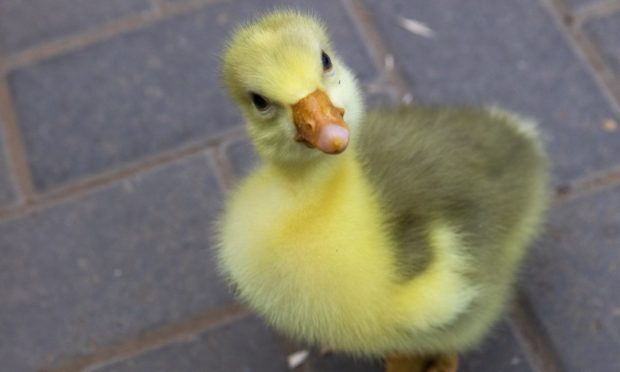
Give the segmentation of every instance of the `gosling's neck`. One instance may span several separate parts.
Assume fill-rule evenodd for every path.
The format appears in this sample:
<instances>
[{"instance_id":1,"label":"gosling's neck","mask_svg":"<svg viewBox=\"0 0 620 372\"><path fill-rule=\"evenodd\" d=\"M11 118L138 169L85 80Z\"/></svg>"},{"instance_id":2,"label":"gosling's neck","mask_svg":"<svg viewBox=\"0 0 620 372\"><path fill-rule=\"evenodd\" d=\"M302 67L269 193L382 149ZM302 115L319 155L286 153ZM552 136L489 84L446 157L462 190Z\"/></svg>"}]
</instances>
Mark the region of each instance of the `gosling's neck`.
<instances>
[{"instance_id":1,"label":"gosling's neck","mask_svg":"<svg viewBox=\"0 0 620 372\"><path fill-rule=\"evenodd\" d=\"M280 178L285 183L301 192L316 194L323 190L330 187L333 183L346 177L351 173L350 171L358 166L356 160L355 152L353 148L349 148L342 153L337 155L331 155L323 154L315 158L301 162L293 162L289 163L281 162L266 162L266 166Z\"/></svg>"}]
</instances>

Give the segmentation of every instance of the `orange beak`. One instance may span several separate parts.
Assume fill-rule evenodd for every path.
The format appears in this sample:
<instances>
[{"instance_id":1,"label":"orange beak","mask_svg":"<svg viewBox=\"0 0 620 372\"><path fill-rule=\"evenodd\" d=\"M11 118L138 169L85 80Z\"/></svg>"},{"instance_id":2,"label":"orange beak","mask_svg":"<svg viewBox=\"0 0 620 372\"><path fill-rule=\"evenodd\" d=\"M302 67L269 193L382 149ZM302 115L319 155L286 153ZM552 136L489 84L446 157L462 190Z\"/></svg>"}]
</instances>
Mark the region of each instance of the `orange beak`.
<instances>
[{"instance_id":1,"label":"orange beak","mask_svg":"<svg viewBox=\"0 0 620 372\"><path fill-rule=\"evenodd\" d=\"M334 106L328 96L322 91L318 89L312 93L292 105L293 119L295 125L297 129L297 133L295 137L296 141L305 143L309 147L316 148L328 154L338 154L345 150L348 144L349 138L349 132L347 124L343 121L344 109L340 108Z\"/></svg>"}]
</instances>

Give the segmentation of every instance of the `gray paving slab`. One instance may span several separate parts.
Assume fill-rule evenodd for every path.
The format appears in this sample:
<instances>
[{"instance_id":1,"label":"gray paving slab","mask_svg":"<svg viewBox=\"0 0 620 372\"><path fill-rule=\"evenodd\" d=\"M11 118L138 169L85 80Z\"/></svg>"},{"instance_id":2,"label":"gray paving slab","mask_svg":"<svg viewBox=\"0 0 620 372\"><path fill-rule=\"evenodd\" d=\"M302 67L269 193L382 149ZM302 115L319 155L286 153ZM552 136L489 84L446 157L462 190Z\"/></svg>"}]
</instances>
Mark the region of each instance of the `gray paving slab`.
<instances>
[{"instance_id":1,"label":"gray paving slab","mask_svg":"<svg viewBox=\"0 0 620 372\"><path fill-rule=\"evenodd\" d=\"M598 47L606 61L612 69L616 77L617 84L620 84L620 38L617 36L620 35L620 11L600 18L594 18L588 21L585 26L585 30L589 37Z\"/></svg>"},{"instance_id":2,"label":"gray paving slab","mask_svg":"<svg viewBox=\"0 0 620 372\"><path fill-rule=\"evenodd\" d=\"M0 208L12 205L17 201L17 197L14 186L12 178L10 172L8 168L7 158L6 147L3 141L3 137L0 132ZM0 129L2 125L2 122L0 122Z\"/></svg>"},{"instance_id":3,"label":"gray paving slab","mask_svg":"<svg viewBox=\"0 0 620 372\"><path fill-rule=\"evenodd\" d=\"M545 237L533 252L524 277L524 286L533 308L568 371L582 371L603 372L620 370L618 355L620 348L620 293L617 288L620 281L620 205L620 187L588 196L557 207L553 210Z\"/></svg>"},{"instance_id":4,"label":"gray paving slab","mask_svg":"<svg viewBox=\"0 0 620 372\"><path fill-rule=\"evenodd\" d=\"M454 104L496 104L535 118L540 122L552 156L557 182L564 182L616 164L620 154L620 141L617 135L604 131L603 123L609 119L618 120L593 78L570 47L551 16L538 0L509 1L485 0L473 2L446 0L412 2L404 0L365 0L395 57L396 64L403 72L406 80L413 90L415 101ZM425 37L409 31L400 25L398 16L424 23L434 31L434 37Z\"/></svg>"},{"instance_id":5,"label":"gray paving slab","mask_svg":"<svg viewBox=\"0 0 620 372\"><path fill-rule=\"evenodd\" d=\"M201 154L188 159L123 181L71 201L0 223L0 334L0 357L2 370L16 372L37 370L53 362L89 352L96 348L133 337L143 331L231 304L232 300L228 290L219 280L215 271L209 242L216 212L221 204L221 193L206 156Z\"/></svg>"},{"instance_id":6,"label":"gray paving slab","mask_svg":"<svg viewBox=\"0 0 620 372\"><path fill-rule=\"evenodd\" d=\"M240 117L224 93L218 75L218 56L228 31L237 20L249 18L260 11L273 8L272 2L241 1L230 4L218 4L190 14L173 18L101 43L15 71L8 76L30 160L35 184L38 190L47 191L83 176L87 176L224 131L240 123ZM325 17L343 54L363 77L374 76L374 68L351 20L339 3L323 3L317 8Z\"/></svg>"},{"instance_id":7,"label":"gray paving slab","mask_svg":"<svg viewBox=\"0 0 620 372\"><path fill-rule=\"evenodd\" d=\"M259 320L252 317L232 324L226 325L191 339L186 340L157 349L134 358L94 370L98 372L193 372L198 371L221 372L245 371L284 372L289 371L286 359L287 355L278 337Z\"/></svg>"},{"instance_id":8,"label":"gray paving slab","mask_svg":"<svg viewBox=\"0 0 620 372\"><path fill-rule=\"evenodd\" d=\"M187 15L176 17L95 45L15 71L8 77L31 165L36 188L45 191L80 177L89 175L206 137L231 128L239 122L239 116L225 96L218 77L218 53L224 42L227 26L216 22L218 6Z\"/></svg>"},{"instance_id":9,"label":"gray paving slab","mask_svg":"<svg viewBox=\"0 0 620 372\"><path fill-rule=\"evenodd\" d=\"M110 0L102 1L80 0L30 0L26 1L18 0L2 0L0 4L0 55L6 55L27 49L36 45L58 38L93 29L107 22L132 14L148 11L150 7L150 0Z\"/></svg>"},{"instance_id":10,"label":"gray paving slab","mask_svg":"<svg viewBox=\"0 0 620 372\"><path fill-rule=\"evenodd\" d=\"M517 340L517 336L513 332L508 322L504 320L492 331L484 342L476 349L466 354L461 358L459 372L465 372L532 372L537 371L530 364Z\"/></svg>"}]
</instances>

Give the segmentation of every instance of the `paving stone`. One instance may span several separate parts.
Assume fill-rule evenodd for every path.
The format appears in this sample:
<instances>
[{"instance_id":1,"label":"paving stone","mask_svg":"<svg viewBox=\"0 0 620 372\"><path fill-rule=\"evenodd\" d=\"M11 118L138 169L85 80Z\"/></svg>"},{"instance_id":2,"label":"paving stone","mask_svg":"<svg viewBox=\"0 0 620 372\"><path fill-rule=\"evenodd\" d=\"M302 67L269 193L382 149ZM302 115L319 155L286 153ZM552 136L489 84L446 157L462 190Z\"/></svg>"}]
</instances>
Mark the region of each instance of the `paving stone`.
<instances>
[{"instance_id":1,"label":"paving stone","mask_svg":"<svg viewBox=\"0 0 620 372\"><path fill-rule=\"evenodd\" d=\"M16 201L16 195L10 173L8 167L6 154L5 149L5 145L3 142L2 134L0 134L0 207L5 207L15 203ZM0 127L2 124L0 121Z\"/></svg>"},{"instance_id":2,"label":"paving stone","mask_svg":"<svg viewBox=\"0 0 620 372\"><path fill-rule=\"evenodd\" d=\"M0 222L0 334L0 358L3 370L15 372L38 370L47 364L91 351L95 348L118 342L146 330L231 304L232 300L228 290L219 280L214 268L209 241L216 211L221 206L221 193L206 156L197 155L189 159L125 180L79 198L16 219Z\"/></svg>"},{"instance_id":3,"label":"paving stone","mask_svg":"<svg viewBox=\"0 0 620 372\"><path fill-rule=\"evenodd\" d=\"M585 26L585 30L595 44L597 44L604 57L614 72L617 79L618 84L620 84L620 38L617 37L620 35L620 11L603 17L590 20Z\"/></svg>"},{"instance_id":4,"label":"paving stone","mask_svg":"<svg viewBox=\"0 0 620 372\"><path fill-rule=\"evenodd\" d=\"M524 284L533 309L539 318L564 363L567 371L582 371L603 372L620 370L618 355L620 348L620 293L617 288L620 281L620 205L620 187L588 196L557 207L553 210L545 238L534 252L527 266L527 279Z\"/></svg>"},{"instance_id":5,"label":"paving stone","mask_svg":"<svg viewBox=\"0 0 620 372\"><path fill-rule=\"evenodd\" d=\"M224 93L218 75L218 54L228 27L215 21L219 9L215 7L188 15L176 17L135 32L30 66L10 74L9 79L31 164L36 189L46 191L79 177L92 174L200 139L228 129L240 122L239 115Z\"/></svg>"},{"instance_id":6,"label":"paving stone","mask_svg":"<svg viewBox=\"0 0 620 372\"><path fill-rule=\"evenodd\" d=\"M28 48L60 37L67 36L97 27L109 21L134 13L147 11L150 7L150 0L109 0L103 1L81 0L56 0L52 1L44 0L1 0L0 5L0 55L5 55L23 50Z\"/></svg>"},{"instance_id":7,"label":"paving stone","mask_svg":"<svg viewBox=\"0 0 620 372\"><path fill-rule=\"evenodd\" d=\"M554 20L537 0L509 1L486 0L473 2L454 0L440 0L412 3L405 0L366 0L395 58L396 64L413 90L415 100L423 102L458 104L496 104L535 118L540 122L551 152L557 181L564 182L594 171L612 166L620 156L620 133L607 133L602 124L609 119L618 120L592 77L573 52L556 26ZM422 22L436 33L431 39L408 31L398 24L398 15Z\"/></svg>"},{"instance_id":8,"label":"paving stone","mask_svg":"<svg viewBox=\"0 0 620 372\"><path fill-rule=\"evenodd\" d=\"M536 371L530 365L507 321L502 321L492 332L481 346L476 350L466 354L461 358L459 371L466 372L531 372Z\"/></svg>"},{"instance_id":9,"label":"paving stone","mask_svg":"<svg viewBox=\"0 0 620 372\"><path fill-rule=\"evenodd\" d=\"M238 322L221 327L188 340L167 346L122 362L94 370L98 372L164 372L169 371L182 372L207 371L211 372L252 371L284 372L289 371L286 360L287 356L278 337L259 320L252 317Z\"/></svg>"}]
</instances>

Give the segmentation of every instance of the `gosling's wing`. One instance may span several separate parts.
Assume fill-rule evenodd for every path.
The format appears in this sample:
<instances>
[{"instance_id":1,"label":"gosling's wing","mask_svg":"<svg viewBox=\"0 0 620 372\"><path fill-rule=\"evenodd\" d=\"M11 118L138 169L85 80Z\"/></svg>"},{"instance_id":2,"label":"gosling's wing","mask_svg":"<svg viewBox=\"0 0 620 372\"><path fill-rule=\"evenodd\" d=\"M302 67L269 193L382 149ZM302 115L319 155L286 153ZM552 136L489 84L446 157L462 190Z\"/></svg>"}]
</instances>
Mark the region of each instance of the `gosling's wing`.
<instances>
[{"instance_id":1,"label":"gosling's wing","mask_svg":"<svg viewBox=\"0 0 620 372\"><path fill-rule=\"evenodd\" d=\"M403 263L403 273L407 276L413 275L431 259L427 241L429 224L436 219L446 221L461 231L467 239L467 245L477 250L471 253L482 258L488 255L484 247L493 247L504 242L507 233L523 215L533 191L546 182L545 158L535 135L519 128L516 118L488 110L463 108L451 109L428 107L401 107L370 112L360 131L358 151L368 178L378 192L399 247L398 255Z\"/></svg>"}]
</instances>

